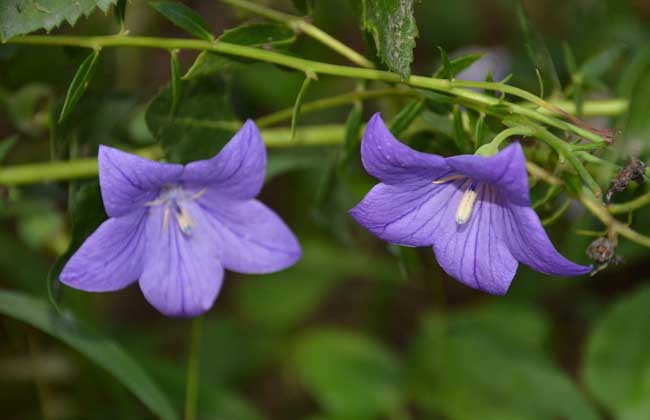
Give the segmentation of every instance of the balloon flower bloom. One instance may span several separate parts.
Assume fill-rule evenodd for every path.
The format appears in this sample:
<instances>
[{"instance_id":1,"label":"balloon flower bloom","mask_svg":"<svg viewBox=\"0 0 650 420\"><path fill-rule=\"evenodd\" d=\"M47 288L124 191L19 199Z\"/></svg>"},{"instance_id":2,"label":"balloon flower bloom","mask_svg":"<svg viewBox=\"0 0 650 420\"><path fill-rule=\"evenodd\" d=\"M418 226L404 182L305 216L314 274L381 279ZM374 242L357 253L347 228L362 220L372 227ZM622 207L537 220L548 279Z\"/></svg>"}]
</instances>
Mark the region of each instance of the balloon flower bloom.
<instances>
[{"instance_id":1,"label":"balloon flower bloom","mask_svg":"<svg viewBox=\"0 0 650 420\"><path fill-rule=\"evenodd\" d=\"M413 150L395 139L380 117L377 113L369 122L362 140L361 152L363 165L367 172L380 181L350 213L361 225L380 238L391 243L409 246L432 246L438 262L447 274L468 286L493 294L506 294L520 262L538 271L549 275L572 276L588 273L592 267L577 265L560 255L549 239L536 213L531 207L525 157L519 143L513 143L493 156L463 155L446 158Z\"/></svg>"},{"instance_id":2,"label":"balloon flower bloom","mask_svg":"<svg viewBox=\"0 0 650 420\"><path fill-rule=\"evenodd\" d=\"M266 150L258 130L252 121L247 121L216 157L183 165L155 162L105 146L99 148L99 180L105 210L109 217L84 243L65 265L59 278L68 286L90 292L103 292L121 289L137 281L146 299L164 315L178 317L194 317L210 309L221 287L224 269L250 274L270 273L289 267L301 257L301 248L294 234L274 212L255 199L263 186L266 164Z\"/></svg>"}]
</instances>

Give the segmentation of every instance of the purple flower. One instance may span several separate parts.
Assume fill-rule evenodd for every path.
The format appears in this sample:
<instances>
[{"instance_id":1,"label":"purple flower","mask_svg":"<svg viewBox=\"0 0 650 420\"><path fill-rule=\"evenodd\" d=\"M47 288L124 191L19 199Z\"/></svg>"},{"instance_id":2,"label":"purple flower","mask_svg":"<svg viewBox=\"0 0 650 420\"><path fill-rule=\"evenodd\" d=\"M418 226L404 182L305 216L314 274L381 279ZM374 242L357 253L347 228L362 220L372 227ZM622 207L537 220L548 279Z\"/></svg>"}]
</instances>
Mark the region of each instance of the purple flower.
<instances>
[{"instance_id":1,"label":"purple flower","mask_svg":"<svg viewBox=\"0 0 650 420\"><path fill-rule=\"evenodd\" d=\"M301 257L301 248L293 233L273 211L255 199L263 185L266 163L266 150L258 130L252 121L247 121L221 152L210 160L196 161L186 165L158 163L104 146L99 149L99 179L105 210L109 217L85 242L66 264L60 276L62 282L74 288L94 292L112 291L124 288L137 280L146 299L164 315L188 317L196 316L210 309L221 287L224 268L241 273L257 274L274 272L289 267Z\"/></svg>"},{"instance_id":2,"label":"purple flower","mask_svg":"<svg viewBox=\"0 0 650 420\"><path fill-rule=\"evenodd\" d=\"M469 286L494 294L505 294L515 274L519 261L544 274L572 276L588 273L591 268L575 264L561 256L554 248L530 204L528 180L523 152L519 143L514 143L492 157L462 155L448 158L416 151L397 141L387 129L380 116L376 114L369 123L364 134L361 152L363 164L367 172L380 181L350 213L361 225L380 238L391 243L409 246L432 246L440 266L451 276Z\"/></svg>"}]
</instances>

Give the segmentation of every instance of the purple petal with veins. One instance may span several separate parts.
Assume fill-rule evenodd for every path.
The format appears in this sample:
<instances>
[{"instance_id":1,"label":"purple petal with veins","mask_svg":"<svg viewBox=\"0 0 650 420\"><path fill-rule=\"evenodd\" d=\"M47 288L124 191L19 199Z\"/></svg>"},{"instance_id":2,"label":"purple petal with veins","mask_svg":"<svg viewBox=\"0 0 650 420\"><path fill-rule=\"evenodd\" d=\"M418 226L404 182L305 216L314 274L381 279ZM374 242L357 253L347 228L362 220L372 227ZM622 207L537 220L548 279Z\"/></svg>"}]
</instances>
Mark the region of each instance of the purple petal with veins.
<instances>
[{"instance_id":1,"label":"purple petal with veins","mask_svg":"<svg viewBox=\"0 0 650 420\"><path fill-rule=\"evenodd\" d=\"M95 292L118 290L138 281L145 298L162 313L169 316L188 317L197 316L211 308L220 290L225 268L242 273L259 274L275 272L289 267L300 259L302 251L297 239L284 222L270 209L255 199L262 187L266 166L266 150L257 127L249 119L218 155L208 160L192 162L185 166L155 162L105 146L99 146L99 179L104 205L109 218L82 245L63 268L60 278L64 284L82 290Z\"/></svg>"},{"instance_id":2,"label":"purple petal with veins","mask_svg":"<svg viewBox=\"0 0 650 420\"><path fill-rule=\"evenodd\" d=\"M520 262L546 274L572 276L588 273L592 267L575 264L560 255L552 244L530 204L529 189L523 151L518 143L513 143L492 157L462 155L448 158L416 151L401 143L392 136L379 115L375 114L369 122L362 140L362 160L365 170L380 181L350 213L356 221L381 239L392 243L409 246L432 246L438 262L446 273L468 286L494 294L506 294Z\"/></svg>"}]
</instances>

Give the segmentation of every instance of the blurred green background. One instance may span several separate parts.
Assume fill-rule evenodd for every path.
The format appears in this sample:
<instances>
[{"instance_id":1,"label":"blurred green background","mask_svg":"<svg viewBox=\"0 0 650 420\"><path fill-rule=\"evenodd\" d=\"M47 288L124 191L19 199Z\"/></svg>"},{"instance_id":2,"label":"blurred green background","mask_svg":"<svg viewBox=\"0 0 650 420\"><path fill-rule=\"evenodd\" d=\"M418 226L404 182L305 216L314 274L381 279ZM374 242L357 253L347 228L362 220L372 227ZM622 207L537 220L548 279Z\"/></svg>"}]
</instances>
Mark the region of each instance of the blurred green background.
<instances>
[{"instance_id":1,"label":"blurred green background","mask_svg":"<svg viewBox=\"0 0 650 420\"><path fill-rule=\"evenodd\" d=\"M340 146L269 149L269 176L261 197L285 219L300 239L306 255L295 267L274 275L246 276L229 273L214 308L206 315L200 373L199 419L308 419L312 420L419 419L601 419L650 420L650 288L646 285L650 266L649 251L622 240L617 251L626 261L593 277L563 279L543 276L521 265L507 297L493 297L465 287L443 274L430 250L390 247L354 224L346 212L373 186L355 154L343 171L337 169ZM115 48L103 50L93 82L71 117L62 125L53 124L73 74L87 53L74 48L0 45L0 139L17 139L2 159L2 166L67 158L73 156L95 156L98 143L133 149L155 144L144 117L148 104L169 81L169 54L161 49ZM9 316L0 318L0 402L3 419L143 419L156 418L123 383L69 345ZM529 17L545 41L563 86L571 84L562 46L568 43L579 64L612 48L621 53L599 81L585 87L588 99L628 96L640 75L628 70L647 56L650 43L650 4L642 0L526 0ZM0 286L48 300L47 273L71 240L70 204L97 190L92 180L52 183L0 189ZM127 352L180 411L184 398L190 321L165 318L150 308L136 285L116 293L90 294L64 288L58 305ZM419 33L412 73L431 74L439 64L438 45L451 52L466 48L500 48L511 64L512 84L536 93L539 86L510 0L422 0L415 5ZM268 64L250 62L224 74L226 94L238 119L255 118L293 105L304 75ZM360 52L366 50L353 0L316 0L311 22ZM580 263L589 263L584 251L593 238L577 235L576 229L603 229L576 204L547 231L561 253ZM126 26L132 35L187 37L142 1L134 0L127 5ZM242 23L263 20L219 2L194 0L183 2L198 11L217 35ZM412 130L402 139L442 154L453 154L453 141L430 112L427 130ZM120 30L112 15L96 12L70 28L66 23L54 33L87 35L110 34ZM348 64L344 59L307 37L301 36L283 52L320 61ZM354 80L322 76L308 90L305 102L355 90ZM299 126L345 123L350 105L301 115ZM409 99L384 98L364 102L363 120L379 110L389 120ZM596 122L622 131L632 115L641 122L648 109L641 100L625 115ZM633 149L648 157L648 137L627 137L614 146L619 159ZM637 211L633 220L636 231L650 232L650 210ZM127 370L99 341L93 351L97 358ZM291 2L275 0L262 3L299 15ZM83 206L74 217L103 217L95 199L95 213ZM182 69L189 68L197 53L180 52ZM551 215L562 200L538 208L541 218ZM648 188L641 185L616 197L629 200ZM545 186L535 185L532 197L544 196ZM193 93L210 96L213 91L201 86ZM15 309L17 302L0 300ZM607 188L607 175L598 179Z\"/></svg>"}]
</instances>

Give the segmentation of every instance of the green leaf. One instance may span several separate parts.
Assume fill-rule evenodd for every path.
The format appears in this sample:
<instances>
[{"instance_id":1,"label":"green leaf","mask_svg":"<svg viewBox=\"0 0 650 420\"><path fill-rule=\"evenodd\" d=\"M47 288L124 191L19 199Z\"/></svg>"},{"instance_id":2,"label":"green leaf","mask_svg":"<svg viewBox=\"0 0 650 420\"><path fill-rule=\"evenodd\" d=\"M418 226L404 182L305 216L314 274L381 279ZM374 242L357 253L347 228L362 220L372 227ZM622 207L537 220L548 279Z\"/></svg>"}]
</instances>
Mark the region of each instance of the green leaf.
<instances>
[{"instance_id":1,"label":"green leaf","mask_svg":"<svg viewBox=\"0 0 650 420\"><path fill-rule=\"evenodd\" d=\"M377 55L388 67L392 71L397 72L404 80L410 76L410 65L413 60L413 50L415 46L415 37L419 36L414 15L414 0L362 0L362 28L372 34L377 50Z\"/></svg>"},{"instance_id":2,"label":"green leaf","mask_svg":"<svg viewBox=\"0 0 650 420\"><path fill-rule=\"evenodd\" d=\"M170 54L171 81L171 94L172 96L171 113L175 114L181 96L182 80L181 82L180 65L178 59L178 50L173 50Z\"/></svg>"},{"instance_id":3,"label":"green leaf","mask_svg":"<svg viewBox=\"0 0 650 420\"><path fill-rule=\"evenodd\" d=\"M81 15L88 16L96 7L106 12L111 5L115 4L118 0L35 0L31 1L19 0L3 0L0 4L0 40L4 41L14 36L28 33L40 29L45 29L49 31L66 21L73 26Z\"/></svg>"},{"instance_id":4,"label":"green leaf","mask_svg":"<svg viewBox=\"0 0 650 420\"><path fill-rule=\"evenodd\" d=\"M482 58L484 54L470 54L458 57L451 59L452 60L447 59L447 71L445 68L445 60L443 60L441 64L435 72L434 71L433 77L438 78L444 77L448 78L452 78L463 71L469 67L475 62ZM440 50L442 55L444 51L441 47ZM446 58L446 51L444 55Z\"/></svg>"},{"instance_id":5,"label":"green leaf","mask_svg":"<svg viewBox=\"0 0 650 420\"><path fill-rule=\"evenodd\" d=\"M412 123L420 114L424 110L425 100L421 98L419 99L414 99L408 102L393 119L390 124L390 130L394 136L399 137L401 133L408 129Z\"/></svg>"},{"instance_id":6,"label":"green leaf","mask_svg":"<svg viewBox=\"0 0 650 420\"><path fill-rule=\"evenodd\" d=\"M280 47L289 45L295 41L296 35L294 31L285 25L270 23L260 23L256 24L248 24L224 31L224 33L216 40L223 42L254 47ZM201 76L217 74L242 64L250 62L250 60L238 59L207 51L203 51L197 57L195 61L185 75L185 79Z\"/></svg>"},{"instance_id":7,"label":"green leaf","mask_svg":"<svg viewBox=\"0 0 650 420\"><path fill-rule=\"evenodd\" d=\"M224 83L220 78L193 78L185 82L175 115L170 115L172 96L170 87L166 87L153 99L146 112L146 121L150 131L163 148L168 161L184 163L195 160L210 158L220 151L225 144L239 128L240 124L235 118L230 105Z\"/></svg>"},{"instance_id":8,"label":"green leaf","mask_svg":"<svg viewBox=\"0 0 650 420\"><path fill-rule=\"evenodd\" d=\"M53 95L52 88L46 85L38 83L30 83L12 92L7 101L7 114L15 127L22 132L35 137L41 135L45 128L45 124L41 123L35 115L47 108Z\"/></svg>"},{"instance_id":9,"label":"green leaf","mask_svg":"<svg viewBox=\"0 0 650 420\"><path fill-rule=\"evenodd\" d=\"M551 94L561 91L561 87L555 66L541 34L533 26L521 0L516 0L516 11L519 24L524 36L526 49L531 60L536 69L540 72L545 85L551 87Z\"/></svg>"},{"instance_id":10,"label":"green leaf","mask_svg":"<svg viewBox=\"0 0 650 420\"><path fill-rule=\"evenodd\" d=\"M354 104L348 115L346 122L346 127L345 136L339 157L339 169L344 168L353 158L359 154L359 150L360 132L362 124L363 114L363 107L361 102L359 102Z\"/></svg>"},{"instance_id":11,"label":"green leaf","mask_svg":"<svg viewBox=\"0 0 650 420\"><path fill-rule=\"evenodd\" d=\"M510 303L483 307L469 313L453 316L445 320L437 316L431 316L424 323L411 348L410 369L415 399L418 405L429 414L427 418L446 418L452 420L479 419L500 420L504 419L529 420L565 419L574 420L598 420L599 416L567 376L550 361L544 350L549 328L542 314L526 306Z\"/></svg>"},{"instance_id":12,"label":"green leaf","mask_svg":"<svg viewBox=\"0 0 650 420\"><path fill-rule=\"evenodd\" d=\"M76 350L96 364L110 373L149 408L155 415L165 420L174 420L178 418L172 406L156 385L139 365L115 343L86 326L76 321L69 316L64 318L52 311L50 306L44 300L32 297L22 293L3 290L0 293L0 313L28 324L60 340Z\"/></svg>"},{"instance_id":13,"label":"green leaf","mask_svg":"<svg viewBox=\"0 0 650 420\"><path fill-rule=\"evenodd\" d=\"M59 116L58 122L60 123L72 112L88 86L93 74L99 54L99 50L95 50L86 57L79 67L68 89L64 103Z\"/></svg>"},{"instance_id":14,"label":"green leaf","mask_svg":"<svg viewBox=\"0 0 650 420\"><path fill-rule=\"evenodd\" d=\"M460 106L454 105L452 113L453 119L454 137L453 137L456 145L459 150L465 150L467 147L466 137L464 127L462 113Z\"/></svg>"},{"instance_id":15,"label":"green leaf","mask_svg":"<svg viewBox=\"0 0 650 420\"><path fill-rule=\"evenodd\" d=\"M265 47L287 45L293 43L296 38L296 34L292 29L285 25L270 23L255 23L242 25L235 28L226 30L219 37L217 41L235 44L258 47L267 46Z\"/></svg>"},{"instance_id":16,"label":"green leaf","mask_svg":"<svg viewBox=\"0 0 650 420\"><path fill-rule=\"evenodd\" d=\"M585 81L592 83L596 82L609 70L613 67L620 58L625 50L624 46L615 46L591 57L581 65L579 71Z\"/></svg>"},{"instance_id":17,"label":"green leaf","mask_svg":"<svg viewBox=\"0 0 650 420\"><path fill-rule=\"evenodd\" d=\"M214 38L211 30L200 14L182 3L174 1L157 1L149 3L152 7L175 25L198 38L208 41L213 41Z\"/></svg>"},{"instance_id":18,"label":"green leaf","mask_svg":"<svg viewBox=\"0 0 650 420\"><path fill-rule=\"evenodd\" d=\"M297 125L297 121L300 113L300 109L305 95L311 83L315 79L314 75L307 74L296 97L294 105L293 110L291 121L291 128L290 141L294 141Z\"/></svg>"},{"instance_id":19,"label":"green leaf","mask_svg":"<svg viewBox=\"0 0 650 420\"><path fill-rule=\"evenodd\" d=\"M125 16L126 12L127 0L118 0L115 7L115 16L117 21L120 26L120 29L122 33L125 29Z\"/></svg>"},{"instance_id":20,"label":"green leaf","mask_svg":"<svg viewBox=\"0 0 650 420\"><path fill-rule=\"evenodd\" d=\"M70 243L65 253L56 260L49 272L47 278L48 297L55 308L61 313L60 303L62 296L63 288L59 280L59 276L64 266L69 259L83 243L99 226L108 217L105 213L100 189L98 181L92 181L84 184L76 190L70 211L72 230Z\"/></svg>"},{"instance_id":21,"label":"green leaf","mask_svg":"<svg viewBox=\"0 0 650 420\"><path fill-rule=\"evenodd\" d=\"M644 287L619 300L607 311L603 318L595 327L588 341L582 374L588 388L597 400L610 411L614 418L621 420L646 420L650 411L650 329L650 287Z\"/></svg>"},{"instance_id":22,"label":"green leaf","mask_svg":"<svg viewBox=\"0 0 650 420\"><path fill-rule=\"evenodd\" d=\"M0 142L0 164L4 160L7 155L16 143L18 139L18 135L14 135L6 138L1 141Z\"/></svg>"},{"instance_id":23,"label":"green leaf","mask_svg":"<svg viewBox=\"0 0 650 420\"><path fill-rule=\"evenodd\" d=\"M453 77L451 66L447 53L443 48L439 46L438 48L441 58L441 76L444 76L443 77L451 80Z\"/></svg>"},{"instance_id":24,"label":"green leaf","mask_svg":"<svg viewBox=\"0 0 650 420\"><path fill-rule=\"evenodd\" d=\"M399 409L403 400L403 371L398 359L387 349L371 338L357 333L332 328L313 331L299 339L293 361L293 365L302 381L327 412L342 418L364 418L387 417Z\"/></svg>"},{"instance_id":25,"label":"green leaf","mask_svg":"<svg viewBox=\"0 0 650 420\"><path fill-rule=\"evenodd\" d=\"M292 0L293 3L296 8L297 9L301 12L305 14L311 15L314 9L315 5L315 0Z\"/></svg>"}]
</instances>

